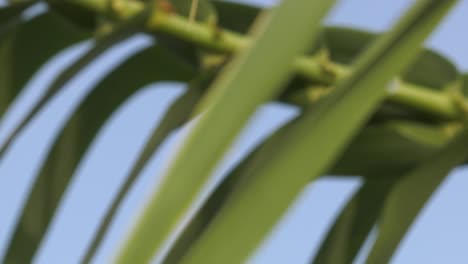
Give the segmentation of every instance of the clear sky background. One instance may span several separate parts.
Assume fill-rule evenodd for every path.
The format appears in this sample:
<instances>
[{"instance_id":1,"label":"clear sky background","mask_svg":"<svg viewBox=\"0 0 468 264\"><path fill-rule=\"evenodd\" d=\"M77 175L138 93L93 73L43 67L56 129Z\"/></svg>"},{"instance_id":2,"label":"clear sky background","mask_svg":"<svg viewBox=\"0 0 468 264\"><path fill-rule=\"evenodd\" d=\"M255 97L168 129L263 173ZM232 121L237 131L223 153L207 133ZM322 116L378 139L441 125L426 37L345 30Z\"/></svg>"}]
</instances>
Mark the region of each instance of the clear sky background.
<instances>
[{"instance_id":1,"label":"clear sky background","mask_svg":"<svg viewBox=\"0 0 468 264\"><path fill-rule=\"evenodd\" d=\"M90 239L102 214L123 180L140 148L149 134L153 125L161 118L171 101L182 93L184 86L180 84L165 83L150 86L127 102L108 122L88 153L88 157L81 163L43 245L34 262L43 264L76 263ZM72 106L106 73L118 63L152 41L144 36L138 36L119 45L112 54L107 53L68 84L66 88L30 126L15 144L8 156L0 165L0 256L4 254L7 241L35 171L41 162L40 158L47 150L58 128L70 113L67 109ZM392 261L394 263L468 263L468 227L468 214L464 203L468 198L468 170L461 168L454 171L439 190L419 217ZM291 209L250 262L256 264L305 263L312 256L335 215L360 184L358 179L339 180L332 178L326 178L308 186ZM95 263L109 263L135 217L152 191L178 143L188 129L184 128L172 136L155 155L120 211L110 233L96 258ZM377 31L385 30L402 11L415 1L405 0L341 0L326 20L327 24L352 26ZM468 37L466 33L468 24L468 0L462 0L426 44L452 59L462 71L468 71ZM217 178L263 137L297 113L295 108L269 104L259 110L215 174ZM0 130L1 141L26 108L51 81L60 69L69 64L89 47L89 43L81 43L54 58L30 83L27 90L9 113ZM271 5L274 1L263 0L245 1L262 5Z\"/></svg>"}]
</instances>

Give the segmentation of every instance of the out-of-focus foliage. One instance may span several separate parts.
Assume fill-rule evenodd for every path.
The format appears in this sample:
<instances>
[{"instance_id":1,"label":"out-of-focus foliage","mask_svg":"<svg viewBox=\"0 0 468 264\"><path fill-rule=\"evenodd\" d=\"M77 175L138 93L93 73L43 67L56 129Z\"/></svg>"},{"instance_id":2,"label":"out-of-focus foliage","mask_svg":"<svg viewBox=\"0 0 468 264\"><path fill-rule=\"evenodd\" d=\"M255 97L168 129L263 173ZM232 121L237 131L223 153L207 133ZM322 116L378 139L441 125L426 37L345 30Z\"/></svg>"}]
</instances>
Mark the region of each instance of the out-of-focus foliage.
<instances>
[{"instance_id":1,"label":"out-of-focus foliage","mask_svg":"<svg viewBox=\"0 0 468 264\"><path fill-rule=\"evenodd\" d=\"M322 176L361 177L364 183L338 215L311 263L352 263L373 226L380 226L367 263L387 263L421 209L450 171L467 160L468 74L461 74L451 61L435 51L423 48L422 43L457 1L418 0L388 32L380 34L344 27L321 27L320 22L335 2L330 1L291 0L282 2L273 10L262 10L258 7L222 1L196 0L62 0L43 1L13 1L0 8L0 119L5 115L32 77L52 58L76 44L90 40L91 48L61 73L0 147L0 163L23 129L72 78L112 47L137 34L145 34L154 39L152 45L134 54L106 76L81 100L59 132L36 174L2 261L6 263L28 263L32 261L47 232L74 174L100 130L119 108L147 84L172 81L188 84L186 90L169 108L141 151L119 192L112 203L82 259L83 264L92 261L122 202L152 155L170 134L190 121L194 121L194 127L169 169L167 175L137 223L132 234L119 253L118 263L149 261L169 235L176 237L165 256L160 256L164 263L240 263L250 256L305 186ZM301 114L268 137L228 173L182 228L178 228L215 166L256 108L269 100L298 105ZM39 2L47 6L44 12L31 16L22 15Z\"/></svg>"}]
</instances>

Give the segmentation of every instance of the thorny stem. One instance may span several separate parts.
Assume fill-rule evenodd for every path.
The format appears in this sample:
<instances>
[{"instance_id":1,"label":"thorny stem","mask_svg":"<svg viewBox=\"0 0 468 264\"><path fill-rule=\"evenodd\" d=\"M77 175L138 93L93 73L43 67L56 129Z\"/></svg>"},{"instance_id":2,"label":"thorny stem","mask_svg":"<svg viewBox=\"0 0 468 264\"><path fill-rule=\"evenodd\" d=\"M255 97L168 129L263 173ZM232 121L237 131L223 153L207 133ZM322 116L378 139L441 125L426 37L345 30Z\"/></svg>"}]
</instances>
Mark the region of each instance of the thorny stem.
<instances>
[{"instance_id":1,"label":"thorny stem","mask_svg":"<svg viewBox=\"0 0 468 264\"><path fill-rule=\"evenodd\" d=\"M184 40L215 51L227 53L235 53L244 49L251 42L249 37L227 30L213 30L213 27L207 24L189 20L185 17L159 9L155 9L147 24L148 30L169 34ZM399 81L395 82L389 86L387 101L402 105L445 119L459 119L468 115L468 108L459 105L467 106L468 102L465 98L453 97L449 93ZM325 60L319 56L303 56L296 59L292 66L296 73L306 78L326 85L330 85L347 76L351 70L349 67ZM125 20L142 11L145 7L143 2L132 0L110 0L112 9L120 19ZM67 0L102 13L106 12L107 0Z\"/></svg>"}]
</instances>

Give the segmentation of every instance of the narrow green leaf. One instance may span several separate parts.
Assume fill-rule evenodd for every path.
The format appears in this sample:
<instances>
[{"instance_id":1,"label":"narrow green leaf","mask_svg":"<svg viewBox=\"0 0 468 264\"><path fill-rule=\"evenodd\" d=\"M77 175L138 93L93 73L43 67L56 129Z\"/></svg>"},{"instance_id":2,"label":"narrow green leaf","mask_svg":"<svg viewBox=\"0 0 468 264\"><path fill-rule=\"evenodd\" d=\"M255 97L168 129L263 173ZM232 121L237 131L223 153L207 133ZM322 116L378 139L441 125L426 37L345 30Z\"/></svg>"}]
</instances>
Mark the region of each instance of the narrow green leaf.
<instances>
[{"instance_id":1,"label":"narrow green leaf","mask_svg":"<svg viewBox=\"0 0 468 264\"><path fill-rule=\"evenodd\" d=\"M383 36L357 61L355 72L331 94L310 111L304 114L301 119L289 129L285 143L281 145L275 155L239 188L231 196L206 231L183 259L181 263L241 263L245 260L268 233L307 183L326 172L341 151L385 96L385 86L390 79L408 66L420 50L423 41L456 1L440 1L424 0L418 2L400 21L393 30Z\"/></svg>"},{"instance_id":2,"label":"narrow green leaf","mask_svg":"<svg viewBox=\"0 0 468 264\"><path fill-rule=\"evenodd\" d=\"M260 8L248 5L238 3L222 1L213 1L213 5L214 5L217 11L218 15L218 22L221 27L230 30L241 33L247 33L256 18L261 10Z\"/></svg>"},{"instance_id":3,"label":"narrow green leaf","mask_svg":"<svg viewBox=\"0 0 468 264\"><path fill-rule=\"evenodd\" d=\"M430 50L425 50L400 77L395 84L395 92L399 89L400 93L394 93L390 91L387 99L387 103L380 112L378 118L387 118L398 117L428 122L439 122L448 118L440 112L453 112L452 119L460 116L457 108L451 100L450 94L460 88L461 84L461 75L454 64L440 54ZM448 92L444 97L433 97L432 89L443 93ZM444 111L439 111L441 105L450 106ZM400 84L408 88L403 90ZM408 105L418 106L413 108L406 106ZM418 95L412 94L419 91Z\"/></svg>"},{"instance_id":4,"label":"narrow green leaf","mask_svg":"<svg viewBox=\"0 0 468 264\"><path fill-rule=\"evenodd\" d=\"M92 241L83 259L82 263L90 263L108 230L111 225L115 215L127 193L131 188L150 158L171 132L188 122L191 115L196 104L202 95L203 88L213 79L212 72L193 81L186 93L177 99L171 106L166 113L162 121L157 125L135 163L121 188L120 188L109 209L106 213L98 228Z\"/></svg>"},{"instance_id":5,"label":"narrow green leaf","mask_svg":"<svg viewBox=\"0 0 468 264\"><path fill-rule=\"evenodd\" d=\"M0 58L0 68L4 78L0 92L0 119L8 107L20 92L27 82L38 69L49 59L56 53L72 44L89 37L89 35L65 21L59 16L50 12L38 16L24 23L20 23L4 32L2 32L0 39L0 52L2 55Z\"/></svg>"},{"instance_id":6,"label":"narrow green leaf","mask_svg":"<svg viewBox=\"0 0 468 264\"><path fill-rule=\"evenodd\" d=\"M386 193L397 176L403 173L431 155L451 137L439 126L431 126L427 124L403 121L392 121L381 124L372 124L362 130L347 148L328 174L351 175L361 175L369 178L363 187L348 204L330 232L327 239L327 243L323 245L316 258L317 263L332 263L328 252L336 252L332 255L337 257L339 249L331 246L332 241L347 241L347 236L351 234L351 246L346 243L336 244L347 254L345 263L350 263L358 251L367 234L374 224ZM165 259L165 263L176 263L193 242L201 235L232 190L235 183L239 181L241 173L252 161L257 155L258 150L246 157L234 172L230 173L204 204L184 230L168 255ZM447 82L454 81L456 71L450 70L447 75L439 75L442 79L446 78ZM351 226L352 233L337 234L337 229ZM432 51L425 51L417 63L413 63L412 68L422 61L427 54L431 55ZM341 53L342 58L353 58L355 52ZM445 60L441 60L438 65L443 64ZM454 76L449 79L445 76ZM453 69L449 63L448 68Z\"/></svg>"},{"instance_id":7,"label":"narrow green leaf","mask_svg":"<svg viewBox=\"0 0 468 264\"><path fill-rule=\"evenodd\" d=\"M372 125L364 129L345 150L343 155L333 167L328 174L364 175L367 179L365 184L349 203L337 220L316 258L314 263L334 263L335 257L339 256L338 252L343 252L342 257L348 260L342 263L351 263L378 216L379 210L390 187L398 177L389 173L402 173L433 153L437 148L447 141L448 137L441 133L442 129L429 127L423 124L417 124L399 121L381 125ZM263 162L268 161L268 157L277 152L274 148L280 141L280 133L286 131L296 121L292 121L245 158L236 168L233 172L229 173L223 181L192 218L162 263L177 263L192 244L207 228L219 209L228 198L235 186L245 178L249 170L253 171ZM350 228L350 230L341 232L342 228ZM392 164L386 165L390 160Z\"/></svg>"},{"instance_id":8,"label":"narrow green leaf","mask_svg":"<svg viewBox=\"0 0 468 264\"><path fill-rule=\"evenodd\" d=\"M36 1L27 1L23 2L12 4L2 7L0 7L0 35L2 34L3 26L11 19L17 16L22 13L25 9L31 6Z\"/></svg>"},{"instance_id":9,"label":"narrow green leaf","mask_svg":"<svg viewBox=\"0 0 468 264\"><path fill-rule=\"evenodd\" d=\"M408 69L402 76L402 79L407 82L434 89L443 89L450 85L452 85L460 79L460 74L455 65L451 61L434 51L429 50L425 50Z\"/></svg>"},{"instance_id":10,"label":"narrow green leaf","mask_svg":"<svg viewBox=\"0 0 468 264\"><path fill-rule=\"evenodd\" d=\"M177 81L186 81L190 79L193 73L192 69L179 61L176 57L160 47L155 46L142 51L117 68L108 76L88 95L68 122L51 149L37 177L17 225L6 255L3 261L7 263L29 263L38 247L47 229L64 192L67 187L76 168L98 131L109 117L121 104L142 87L153 82L170 80Z\"/></svg>"},{"instance_id":11,"label":"narrow green leaf","mask_svg":"<svg viewBox=\"0 0 468 264\"><path fill-rule=\"evenodd\" d=\"M49 0L48 5L52 10L58 13L68 20L87 31L92 32L97 28L98 24L98 14L93 10L86 8L79 4L68 1L59 0L57 1Z\"/></svg>"},{"instance_id":12,"label":"narrow green leaf","mask_svg":"<svg viewBox=\"0 0 468 264\"><path fill-rule=\"evenodd\" d=\"M428 49L424 49L402 74L400 78L406 82L430 88L439 89L443 89L457 81L461 77L455 65L451 61L434 51ZM327 27L324 31L325 44L330 54L332 61L344 64L350 64L380 35L364 31L350 28L336 27Z\"/></svg>"},{"instance_id":13,"label":"narrow green leaf","mask_svg":"<svg viewBox=\"0 0 468 264\"><path fill-rule=\"evenodd\" d=\"M8 135L4 142L0 146L0 160L16 138L35 116L49 101L52 97L56 95L65 84L75 77L75 75L86 67L111 47L117 44L121 41L135 34L135 33L142 21L144 21L144 14L122 24L121 24L112 32L96 40L91 49L90 49L77 60L68 67L64 69L48 87L45 92L41 94L40 98L30 108L27 112L20 120Z\"/></svg>"},{"instance_id":14,"label":"narrow green leaf","mask_svg":"<svg viewBox=\"0 0 468 264\"><path fill-rule=\"evenodd\" d=\"M10 64L12 57L11 50L13 49L14 39L14 34L10 34L5 36L0 36L0 96L0 125L2 116L5 111L11 100L8 96L9 89L12 85L12 73L11 75L12 70Z\"/></svg>"},{"instance_id":15,"label":"narrow green leaf","mask_svg":"<svg viewBox=\"0 0 468 264\"><path fill-rule=\"evenodd\" d=\"M405 172L433 154L436 150L450 139L451 135L446 132L443 127L408 121L389 121L382 124L372 124L363 129L352 141L338 159L328 174L335 175L358 175L368 177L372 177L384 174L399 175Z\"/></svg>"},{"instance_id":16,"label":"narrow green leaf","mask_svg":"<svg viewBox=\"0 0 468 264\"><path fill-rule=\"evenodd\" d=\"M169 252L161 263L178 263L190 247L201 235L204 232L216 215L218 211L227 200L234 189L238 187L241 182L249 176L249 173L254 172L257 168L267 160L270 155L276 151L276 147L282 139L282 135L292 123L288 123L277 131L246 157L229 173L215 189L212 193L196 212L177 239L171 247Z\"/></svg>"},{"instance_id":17,"label":"narrow green leaf","mask_svg":"<svg viewBox=\"0 0 468 264\"><path fill-rule=\"evenodd\" d=\"M468 158L468 151L466 147L468 144L468 128L464 130L439 151L405 175L396 184L392 189L387 198L379 221L378 235L375 243L370 253L366 263L389 263L394 252L403 237L427 201L446 177L451 170Z\"/></svg>"},{"instance_id":18,"label":"narrow green leaf","mask_svg":"<svg viewBox=\"0 0 468 264\"><path fill-rule=\"evenodd\" d=\"M365 241L374 225L380 213L386 197L391 188L398 178L393 175L388 175L384 178L380 175L376 175L365 181L363 185L342 210L322 243L318 252L311 263L318 264L347 264L352 263Z\"/></svg>"},{"instance_id":19,"label":"narrow green leaf","mask_svg":"<svg viewBox=\"0 0 468 264\"><path fill-rule=\"evenodd\" d=\"M462 90L465 97L468 97L468 73L465 73L463 76L463 86Z\"/></svg>"},{"instance_id":20,"label":"narrow green leaf","mask_svg":"<svg viewBox=\"0 0 468 264\"><path fill-rule=\"evenodd\" d=\"M348 204L329 233L326 243L319 252L316 261L324 261L319 263L327 263L330 252L339 252L330 245L333 241L340 239L346 239L351 233L337 234L337 229L351 226L352 233L351 246L346 243L335 245L342 247L346 246L346 259L352 260L375 222L381 205L386 194L397 177L391 173L401 173L431 155L440 146L447 141L448 137L442 133L440 128L400 121L366 127L345 150L342 156L327 174L361 175L366 177L366 183ZM163 263L177 263L192 244L207 228L219 209L228 198L235 186L245 178L248 171L254 171L261 163L268 161L268 155L272 155L278 151L273 148L281 141L280 136L296 121L292 121L250 154L230 173L225 178L198 210L170 250Z\"/></svg>"},{"instance_id":21,"label":"narrow green leaf","mask_svg":"<svg viewBox=\"0 0 468 264\"><path fill-rule=\"evenodd\" d=\"M323 31L325 45L330 55L330 59L333 61L344 64L352 64L357 57L365 50L379 35L365 31L356 29L340 27L328 27Z\"/></svg>"},{"instance_id":22,"label":"narrow green leaf","mask_svg":"<svg viewBox=\"0 0 468 264\"><path fill-rule=\"evenodd\" d=\"M330 234L328 240L342 239L333 230L353 224L352 246L346 254L352 260L359 249L359 245L365 238L366 230L370 230L378 215L377 209L383 201L386 193L397 177L393 174L406 171L433 153L440 146L448 140L448 136L444 135L439 127L429 127L423 124L418 124L400 121L366 127L352 142L346 149L342 156L327 174L361 175L366 177L366 183L348 204L346 211L341 214ZM230 173L224 179L197 211L176 241L162 263L177 263L194 242L200 237L239 182L248 177L247 172L254 171L264 162L268 162L268 156L274 155L278 150L274 149L282 139L281 136L297 121L293 120L274 134L251 153ZM327 241L327 246L323 246L319 254L328 256L328 252L335 251ZM323 256L320 256L321 261L329 260ZM360 220L370 216L370 220ZM338 244L343 247L348 244ZM373 195L377 196L368 200ZM357 209L357 214L352 213Z\"/></svg>"},{"instance_id":23,"label":"narrow green leaf","mask_svg":"<svg viewBox=\"0 0 468 264\"><path fill-rule=\"evenodd\" d=\"M192 130L184 146L180 151L166 175L159 189L153 196L126 243L120 253L116 263L128 263L132 262L141 263L149 262L171 232L179 223L189 208L191 203L208 179L214 167L235 137L258 105L270 99L276 95L291 73L293 59L306 49L318 33L321 19L332 5L332 1L325 1L293 0L282 3L259 27L260 31L252 45L243 52L228 66L223 74L215 83L209 98L209 107ZM283 37L288 34L288 38Z\"/></svg>"},{"instance_id":24,"label":"narrow green leaf","mask_svg":"<svg viewBox=\"0 0 468 264\"><path fill-rule=\"evenodd\" d=\"M397 118L415 120L427 122L440 122L441 118L447 120L447 114L450 120L453 116L457 116L457 109L453 105L448 96L437 96L428 89L453 91L455 86L460 84L460 74L455 65L446 58L432 50L424 49L405 71L399 76L394 91L389 91L385 102L374 116L374 120L384 121ZM322 44L315 48L312 54L316 54L317 50L327 50L334 67L341 67L344 74L357 57L373 42L378 35L364 31L350 28L334 27L326 27L323 33ZM314 89L308 88L304 90L288 89L280 99L287 99L286 101L301 105L307 105L318 98ZM409 104L417 108L408 107ZM325 59L324 64L328 65ZM303 88L304 84L298 87Z\"/></svg>"}]
</instances>

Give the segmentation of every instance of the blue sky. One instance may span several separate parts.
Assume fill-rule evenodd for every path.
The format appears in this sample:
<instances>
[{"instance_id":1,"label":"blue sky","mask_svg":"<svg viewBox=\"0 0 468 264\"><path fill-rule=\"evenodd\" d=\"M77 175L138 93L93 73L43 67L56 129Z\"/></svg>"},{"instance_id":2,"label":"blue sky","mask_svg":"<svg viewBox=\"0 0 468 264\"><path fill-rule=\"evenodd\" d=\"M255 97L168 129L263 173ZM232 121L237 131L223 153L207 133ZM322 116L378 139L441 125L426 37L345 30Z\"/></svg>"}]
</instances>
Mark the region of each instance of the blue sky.
<instances>
[{"instance_id":1,"label":"blue sky","mask_svg":"<svg viewBox=\"0 0 468 264\"><path fill-rule=\"evenodd\" d=\"M88 243L100 217L126 174L132 161L154 124L160 118L170 102L182 93L183 85L165 83L151 86L135 96L112 118L100 133L88 156L80 166L69 189L44 243L34 263L75 263ZM67 85L64 92L54 99L49 108L40 115L14 145L10 155L0 165L0 257L6 245L6 242L34 173L40 163L40 157L45 152L60 124L70 114L66 109L72 105L100 78L117 63L151 42L148 38L140 36L127 41L118 47L116 53L106 54ZM468 169L458 169L452 173L420 216L394 258L392 263L468 263L468 229L464 226L468 221L468 210L459 210L464 205L459 202L468 199ZM250 263L305 263L325 233L329 223L346 200L361 183L357 180L338 181L330 178L322 180L307 187L267 241L251 259ZM109 235L97 257L95 263L109 263L132 222L156 184L175 147L187 130L186 128L172 136L154 156L122 208ZM377 31L386 29L397 15L415 1L403 0L384 1L368 0L342 0L328 17L326 23L351 26ZM427 46L435 49L452 59L462 71L468 71L468 38L465 33L468 22L468 0L461 0L456 8L428 41ZM295 114L297 110L276 105L268 105L260 109L217 171L218 176L263 136ZM87 48L89 44L83 43L65 52L62 56L55 57L30 83L27 90L9 113L0 130L0 141L29 104L52 79L59 70L72 61ZM275 1L258 0L245 2L270 5Z\"/></svg>"}]
</instances>

